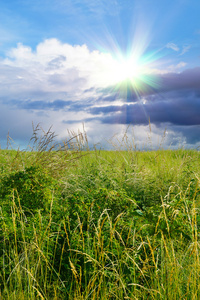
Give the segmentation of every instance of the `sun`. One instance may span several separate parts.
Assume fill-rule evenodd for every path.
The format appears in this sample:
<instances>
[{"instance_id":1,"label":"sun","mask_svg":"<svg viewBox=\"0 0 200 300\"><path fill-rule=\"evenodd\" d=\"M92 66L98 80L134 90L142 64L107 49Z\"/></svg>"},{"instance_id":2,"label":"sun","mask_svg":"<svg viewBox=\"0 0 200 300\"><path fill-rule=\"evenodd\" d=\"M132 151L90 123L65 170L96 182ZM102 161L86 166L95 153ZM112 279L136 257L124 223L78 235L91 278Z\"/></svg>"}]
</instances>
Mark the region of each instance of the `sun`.
<instances>
[{"instance_id":1,"label":"sun","mask_svg":"<svg viewBox=\"0 0 200 300\"><path fill-rule=\"evenodd\" d=\"M130 58L124 57L117 60L115 60L115 65L113 71L112 69L113 76L113 80L117 83L123 82L127 80L133 82L135 82L137 78L138 78L141 76L142 72L142 67L140 64L140 62L132 57Z\"/></svg>"},{"instance_id":2,"label":"sun","mask_svg":"<svg viewBox=\"0 0 200 300\"><path fill-rule=\"evenodd\" d=\"M104 60L102 68L102 72L99 73L100 80L106 83L106 85L111 86L117 86L127 82L131 83L132 86L137 85L138 80L141 80L143 75L145 72L145 67L141 61L141 59L133 55L132 56L128 56L122 55L122 53L121 52L118 56L109 54L108 59Z\"/></svg>"},{"instance_id":3,"label":"sun","mask_svg":"<svg viewBox=\"0 0 200 300\"><path fill-rule=\"evenodd\" d=\"M98 66L95 66L97 72L95 72L96 77L92 79L98 82L99 87L105 88L110 90L119 94L124 98L132 92L139 97L145 94L149 90L156 89L159 84L158 79L154 70L156 69L156 65L158 61L157 51L148 51L144 44L139 40L137 44L136 41L130 47L123 51L117 46L111 51L106 52L102 51L100 56L101 58L99 61Z\"/></svg>"},{"instance_id":4,"label":"sun","mask_svg":"<svg viewBox=\"0 0 200 300\"><path fill-rule=\"evenodd\" d=\"M164 53L160 49L156 49L151 46L151 26L138 18L138 19L126 37L127 41L127 44L124 43L124 36L118 38L112 34L109 30L106 30L105 41L98 41L101 43L94 42L98 47L99 59L98 63L94 65L94 70L92 80L100 88L114 92L123 98L129 97L131 93L139 98L149 91L156 90L162 83L157 72L160 68Z\"/></svg>"},{"instance_id":5,"label":"sun","mask_svg":"<svg viewBox=\"0 0 200 300\"><path fill-rule=\"evenodd\" d=\"M145 94L149 90L157 88L159 84L157 76L152 72L152 68L156 58L149 54L141 53L138 51L133 51L126 55L120 51L116 54L110 54L109 59L106 60L104 65L105 67L103 73L101 73L101 77L109 88L109 85L112 89L112 90L119 93L123 97L127 97L131 92L139 97Z\"/></svg>"}]
</instances>

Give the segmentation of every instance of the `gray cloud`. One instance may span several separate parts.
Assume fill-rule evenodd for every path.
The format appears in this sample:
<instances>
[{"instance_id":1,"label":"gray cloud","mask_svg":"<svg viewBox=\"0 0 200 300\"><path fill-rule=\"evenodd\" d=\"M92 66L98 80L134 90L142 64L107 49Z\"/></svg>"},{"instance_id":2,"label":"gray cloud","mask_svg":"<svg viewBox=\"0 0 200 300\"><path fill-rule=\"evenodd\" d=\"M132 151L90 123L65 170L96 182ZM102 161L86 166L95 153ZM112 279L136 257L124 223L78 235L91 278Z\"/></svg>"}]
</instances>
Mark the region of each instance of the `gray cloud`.
<instances>
[{"instance_id":1,"label":"gray cloud","mask_svg":"<svg viewBox=\"0 0 200 300\"><path fill-rule=\"evenodd\" d=\"M178 125L200 125L200 98L190 91L185 92L171 92L166 94L162 94L146 97L145 104L141 100L136 103L132 104L125 104L121 106L114 105L98 107L94 107L90 109L90 113L94 115L102 115L100 118L101 122L103 123L138 124L147 124L150 118L151 122L156 124L167 123Z\"/></svg>"},{"instance_id":2,"label":"gray cloud","mask_svg":"<svg viewBox=\"0 0 200 300\"><path fill-rule=\"evenodd\" d=\"M200 90L200 67L198 67L191 69L187 69L180 73L171 73L165 74L161 76L162 84L159 89L160 91L171 90L178 90L195 89Z\"/></svg>"},{"instance_id":3,"label":"gray cloud","mask_svg":"<svg viewBox=\"0 0 200 300\"><path fill-rule=\"evenodd\" d=\"M193 125L189 126L173 126L172 128L175 134L182 132L182 134L185 138L186 140L186 144L190 145L197 144L200 142L200 125L196 126Z\"/></svg>"},{"instance_id":4,"label":"gray cloud","mask_svg":"<svg viewBox=\"0 0 200 300\"><path fill-rule=\"evenodd\" d=\"M55 100L51 102L47 101L37 100L39 101L22 101L14 100L10 102L12 103L11 104L15 105L19 108L21 109L32 110L53 110L55 111L63 109L70 106L73 102L71 101Z\"/></svg>"}]
</instances>

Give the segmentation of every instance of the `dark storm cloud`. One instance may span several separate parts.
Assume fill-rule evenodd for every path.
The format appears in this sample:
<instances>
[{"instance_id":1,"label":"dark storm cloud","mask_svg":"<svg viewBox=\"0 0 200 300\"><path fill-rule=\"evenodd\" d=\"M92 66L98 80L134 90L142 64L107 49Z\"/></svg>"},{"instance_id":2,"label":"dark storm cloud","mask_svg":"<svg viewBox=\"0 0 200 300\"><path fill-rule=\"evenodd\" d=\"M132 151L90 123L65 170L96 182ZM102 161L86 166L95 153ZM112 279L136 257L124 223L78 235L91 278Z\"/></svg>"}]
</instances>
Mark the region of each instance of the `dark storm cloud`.
<instances>
[{"instance_id":1,"label":"dark storm cloud","mask_svg":"<svg viewBox=\"0 0 200 300\"><path fill-rule=\"evenodd\" d=\"M198 126L173 126L172 130L176 133L182 132L183 135L186 139L186 143L189 144L194 144L199 142L200 138L200 125L196 125Z\"/></svg>"},{"instance_id":2,"label":"dark storm cloud","mask_svg":"<svg viewBox=\"0 0 200 300\"><path fill-rule=\"evenodd\" d=\"M175 125L200 125L200 98L196 97L195 93L188 91L186 92L167 93L167 98L165 94L159 94L157 98L152 101L147 97L144 105L142 101L132 104L125 104L121 106L112 105L108 106L100 107L94 107L90 109L90 113L94 115L102 115L100 119L102 123L115 124L132 124L143 125L148 124L150 118L151 123L158 124L165 123L169 123Z\"/></svg>"},{"instance_id":3,"label":"dark storm cloud","mask_svg":"<svg viewBox=\"0 0 200 300\"><path fill-rule=\"evenodd\" d=\"M165 74L161 76L162 83L160 89L161 91L170 90L183 90L187 89L200 90L200 67L198 67L191 69L187 69L181 73L171 73Z\"/></svg>"}]
</instances>

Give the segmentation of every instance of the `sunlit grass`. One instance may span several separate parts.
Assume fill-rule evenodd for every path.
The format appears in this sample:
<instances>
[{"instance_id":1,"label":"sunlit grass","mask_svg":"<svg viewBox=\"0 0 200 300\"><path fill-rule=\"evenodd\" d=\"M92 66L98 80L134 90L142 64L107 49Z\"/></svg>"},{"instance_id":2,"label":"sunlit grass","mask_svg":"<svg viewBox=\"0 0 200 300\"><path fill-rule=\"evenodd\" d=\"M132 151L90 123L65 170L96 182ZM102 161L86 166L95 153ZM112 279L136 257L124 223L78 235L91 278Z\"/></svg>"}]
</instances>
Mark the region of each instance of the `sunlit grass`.
<instances>
[{"instance_id":1,"label":"sunlit grass","mask_svg":"<svg viewBox=\"0 0 200 300\"><path fill-rule=\"evenodd\" d=\"M27 151L0 150L0 197L1 201L0 212L0 299L140 299L200 299L199 231L200 179L199 165L200 159L199 152L194 150L164 150L140 152L130 148L125 151L104 151L100 150L88 151L87 142L80 144L85 138L71 140L71 145L64 143L65 147L55 145L51 148L54 137L50 131L43 140L35 136L35 147Z\"/></svg>"}]
</instances>

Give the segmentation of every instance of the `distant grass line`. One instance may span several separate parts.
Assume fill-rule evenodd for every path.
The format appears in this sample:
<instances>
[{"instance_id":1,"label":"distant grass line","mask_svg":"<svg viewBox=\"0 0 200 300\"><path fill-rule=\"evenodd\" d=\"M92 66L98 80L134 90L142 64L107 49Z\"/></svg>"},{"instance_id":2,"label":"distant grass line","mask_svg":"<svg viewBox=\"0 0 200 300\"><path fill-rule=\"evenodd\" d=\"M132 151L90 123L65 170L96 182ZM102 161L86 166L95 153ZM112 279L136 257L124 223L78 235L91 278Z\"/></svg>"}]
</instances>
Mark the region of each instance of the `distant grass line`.
<instances>
[{"instance_id":1,"label":"distant grass line","mask_svg":"<svg viewBox=\"0 0 200 300\"><path fill-rule=\"evenodd\" d=\"M69 144L65 141L62 146L54 143L55 134L49 131L40 136L39 127L35 127L34 146L28 151L0 150L0 299L71 299L189 299L200 299L199 227L200 223L200 152L193 150L164 150L140 152L130 147L125 151L109 151L97 150L89 151L85 134L72 134Z\"/></svg>"}]
</instances>

